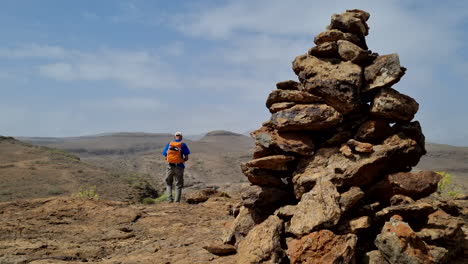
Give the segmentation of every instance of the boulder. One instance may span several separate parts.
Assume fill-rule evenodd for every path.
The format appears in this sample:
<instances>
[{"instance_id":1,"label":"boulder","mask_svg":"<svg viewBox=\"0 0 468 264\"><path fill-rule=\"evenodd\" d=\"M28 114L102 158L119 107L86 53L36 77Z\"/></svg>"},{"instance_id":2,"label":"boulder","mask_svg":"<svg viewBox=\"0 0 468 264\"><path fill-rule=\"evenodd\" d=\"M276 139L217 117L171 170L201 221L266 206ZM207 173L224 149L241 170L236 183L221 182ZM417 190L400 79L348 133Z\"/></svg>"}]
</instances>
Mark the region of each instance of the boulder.
<instances>
[{"instance_id":1,"label":"boulder","mask_svg":"<svg viewBox=\"0 0 468 264\"><path fill-rule=\"evenodd\" d=\"M319 149L314 156L301 158L297 168L293 175L293 181L295 196L299 199L304 193L309 191L314 185L317 179L326 179L330 180L339 187L344 186L353 186L366 187L372 183L377 181L379 177L390 172L405 170L409 167L416 165L423 153L421 147L414 140L409 138L402 134L398 134L388 137L382 144L373 146L374 153L356 153L353 158L348 158L341 153L338 147L326 148Z\"/></svg>"},{"instance_id":2,"label":"boulder","mask_svg":"<svg viewBox=\"0 0 468 264\"><path fill-rule=\"evenodd\" d=\"M310 49L309 50L307 54L319 58L339 58L338 50L338 46L336 42L326 42L319 45L315 46Z\"/></svg>"},{"instance_id":3,"label":"boulder","mask_svg":"<svg viewBox=\"0 0 468 264\"><path fill-rule=\"evenodd\" d=\"M366 20L363 20L364 17L360 14L356 12L345 12L341 14L332 14L331 22L327 29L337 29L343 32L353 33L354 34L361 37L367 36L369 28L367 24L366 25Z\"/></svg>"},{"instance_id":4,"label":"boulder","mask_svg":"<svg viewBox=\"0 0 468 264\"><path fill-rule=\"evenodd\" d=\"M351 10L346 10L346 13L349 13L355 17L360 19L364 22L365 22L369 19L370 15L368 12L361 10L357 9L353 9Z\"/></svg>"},{"instance_id":5,"label":"boulder","mask_svg":"<svg viewBox=\"0 0 468 264\"><path fill-rule=\"evenodd\" d=\"M222 256L235 254L237 250L238 249L234 246L229 244L217 243L213 243L202 247L204 249L211 253L215 255Z\"/></svg>"},{"instance_id":6,"label":"boulder","mask_svg":"<svg viewBox=\"0 0 468 264\"><path fill-rule=\"evenodd\" d=\"M278 82L276 85L277 89L284 90L299 90L299 88L301 85L300 83L292 80L288 80L286 81Z\"/></svg>"},{"instance_id":7,"label":"boulder","mask_svg":"<svg viewBox=\"0 0 468 264\"><path fill-rule=\"evenodd\" d=\"M398 194L410 197L415 200L425 197L433 193L437 190L437 185L441 178L440 175L432 171L422 171L417 173L411 172L401 172L388 175L381 181L370 188L368 192L368 197L371 197L376 200L383 201L388 201L393 196Z\"/></svg>"},{"instance_id":8,"label":"boulder","mask_svg":"<svg viewBox=\"0 0 468 264\"><path fill-rule=\"evenodd\" d=\"M269 111L272 113L276 113L276 112L290 108L295 105L297 104L293 102L282 102L280 103L276 103L272 104L269 108Z\"/></svg>"},{"instance_id":9,"label":"boulder","mask_svg":"<svg viewBox=\"0 0 468 264\"><path fill-rule=\"evenodd\" d=\"M291 240L288 244L288 253L291 264L310 263L354 263L354 253L356 248L357 238L354 234L341 235L337 235L328 230L320 230L320 231L309 234L299 239Z\"/></svg>"},{"instance_id":10,"label":"boulder","mask_svg":"<svg viewBox=\"0 0 468 264\"><path fill-rule=\"evenodd\" d=\"M237 245L249 232L253 227L259 224L265 220L267 216L266 216L256 209L251 208L241 207L237 216L234 221L231 225L226 231L223 237L223 243L228 244Z\"/></svg>"},{"instance_id":11,"label":"boulder","mask_svg":"<svg viewBox=\"0 0 468 264\"><path fill-rule=\"evenodd\" d=\"M340 196L335 187L330 181L319 181L310 192L303 195L300 202L298 203L294 214L291 219L289 231L298 236L306 234L319 228L327 228L335 226L340 219L342 213L340 208L339 201Z\"/></svg>"},{"instance_id":12,"label":"boulder","mask_svg":"<svg viewBox=\"0 0 468 264\"><path fill-rule=\"evenodd\" d=\"M359 99L359 88L362 83L362 69L357 65L348 61L342 61L335 59L319 59L313 56L307 55L301 55L296 57L293 63L293 70L304 85L303 89L308 92L316 95L322 98L328 104L343 114L350 112L358 107L361 103Z\"/></svg>"},{"instance_id":13,"label":"boulder","mask_svg":"<svg viewBox=\"0 0 468 264\"><path fill-rule=\"evenodd\" d=\"M416 234L409 225L401 220L401 217L396 216L389 220L391 221L386 222L380 234L375 238L375 244L384 257L391 263L419 264L434 263L432 256L430 254L430 249L426 243L420 238Z\"/></svg>"},{"instance_id":14,"label":"boulder","mask_svg":"<svg viewBox=\"0 0 468 264\"><path fill-rule=\"evenodd\" d=\"M187 203L194 204L203 202L207 201L210 197L219 196L220 194L218 191L212 188L206 188L204 189L198 190L186 193L184 197Z\"/></svg>"},{"instance_id":15,"label":"boulder","mask_svg":"<svg viewBox=\"0 0 468 264\"><path fill-rule=\"evenodd\" d=\"M265 148L269 148L274 147L278 148L285 152L299 153L300 155L309 156L313 154L315 148L314 143L310 135L306 132L279 132L275 130L270 129L266 127L261 127L261 128L251 133L251 135L256 141L260 145Z\"/></svg>"},{"instance_id":16,"label":"boulder","mask_svg":"<svg viewBox=\"0 0 468 264\"><path fill-rule=\"evenodd\" d=\"M266 107L269 108L275 103L284 102L289 102L306 104L313 103L322 102L324 101L320 97L316 96L304 91L292 90L286 90L276 89L278 90L273 90L269 95L266 102Z\"/></svg>"},{"instance_id":17,"label":"boulder","mask_svg":"<svg viewBox=\"0 0 468 264\"><path fill-rule=\"evenodd\" d=\"M288 170L288 166L291 161L295 160L295 156L279 155L272 155L274 156L269 156L257 159L252 160L244 164L248 167L252 167L273 170L284 171Z\"/></svg>"},{"instance_id":18,"label":"boulder","mask_svg":"<svg viewBox=\"0 0 468 264\"><path fill-rule=\"evenodd\" d=\"M364 197L364 193L359 187L353 186L346 192L341 194L340 196L339 203L341 210L343 213L349 210L350 209L358 202Z\"/></svg>"},{"instance_id":19,"label":"boulder","mask_svg":"<svg viewBox=\"0 0 468 264\"><path fill-rule=\"evenodd\" d=\"M372 63L376 59L378 55L368 50L363 49L351 42L344 40L337 40L338 49L338 53L341 58L346 61L349 61L355 64L362 66L366 66ZM314 54L309 54L312 55Z\"/></svg>"},{"instance_id":20,"label":"boulder","mask_svg":"<svg viewBox=\"0 0 468 264\"><path fill-rule=\"evenodd\" d=\"M405 68L400 66L398 54L394 53L396 54L385 55L377 57L371 65L365 68L364 72L364 76L366 83L363 88L363 91L367 91L383 87L389 87L394 84L398 82L404 74L406 70Z\"/></svg>"},{"instance_id":21,"label":"boulder","mask_svg":"<svg viewBox=\"0 0 468 264\"><path fill-rule=\"evenodd\" d=\"M392 129L388 121L377 119L379 120L368 120L361 125L355 135L355 139L365 142L376 144L382 142L386 138L392 134Z\"/></svg>"},{"instance_id":22,"label":"boulder","mask_svg":"<svg viewBox=\"0 0 468 264\"><path fill-rule=\"evenodd\" d=\"M415 121L411 122L398 123L394 126L394 130L398 132L404 133L404 134L413 139L425 150L425 137L422 131L421 125L418 121Z\"/></svg>"},{"instance_id":23,"label":"boulder","mask_svg":"<svg viewBox=\"0 0 468 264\"><path fill-rule=\"evenodd\" d=\"M411 121L414 117L419 108L419 104L412 98L406 95L404 95L395 90L391 88L383 88L378 91L372 103L370 111L371 115L375 117L384 119L392 121L400 121L407 122Z\"/></svg>"},{"instance_id":24,"label":"boulder","mask_svg":"<svg viewBox=\"0 0 468 264\"><path fill-rule=\"evenodd\" d=\"M359 38L357 35L349 33L345 33L339 30L335 29L330 29L332 30L327 30L321 33L314 38L314 42L316 45L320 45L329 42L336 42L339 40L346 40L351 42L355 44L364 49L368 49L364 39Z\"/></svg>"},{"instance_id":25,"label":"boulder","mask_svg":"<svg viewBox=\"0 0 468 264\"><path fill-rule=\"evenodd\" d=\"M462 229L464 222L459 219L448 214L442 210L438 210L433 213L429 214L427 224L416 234L421 238L427 242L435 243L440 246L446 247L451 249L452 253L456 253L460 251L465 239L464 233Z\"/></svg>"},{"instance_id":26,"label":"boulder","mask_svg":"<svg viewBox=\"0 0 468 264\"><path fill-rule=\"evenodd\" d=\"M394 215L399 215L403 217L403 219L410 221L414 221L417 219L423 219L436 210L433 205L422 201L418 201L411 204L407 204L391 206L385 208L381 210L375 214L375 220L382 222L387 220Z\"/></svg>"},{"instance_id":27,"label":"boulder","mask_svg":"<svg viewBox=\"0 0 468 264\"><path fill-rule=\"evenodd\" d=\"M269 263L273 264L280 263L285 257L285 253L281 246L281 237L283 230L283 221L276 216L272 215L262 223L254 227L249 233L244 240L241 241L238 246L238 264Z\"/></svg>"},{"instance_id":28,"label":"boulder","mask_svg":"<svg viewBox=\"0 0 468 264\"><path fill-rule=\"evenodd\" d=\"M291 108L280 111L272 114L270 121L273 126L279 131L295 131L302 130L317 131L330 128L341 122L342 118L341 114L332 107L325 104L311 104L309 105L296 105Z\"/></svg>"},{"instance_id":29,"label":"boulder","mask_svg":"<svg viewBox=\"0 0 468 264\"><path fill-rule=\"evenodd\" d=\"M251 185L242 189L241 193L242 205L249 208L254 208L265 209L265 213L268 209L273 208L272 212L276 209L283 205L287 203L290 199L291 194L287 190L270 187L264 187L253 185Z\"/></svg>"},{"instance_id":30,"label":"boulder","mask_svg":"<svg viewBox=\"0 0 468 264\"><path fill-rule=\"evenodd\" d=\"M246 166L245 162L241 164L241 169L243 173L248 179L251 183L259 186L270 187L284 188L287 184L287 182L283 181L282 178L290 177L290 174L283 175L283 172L276 171Z\"/></svg>"}]
</instances>

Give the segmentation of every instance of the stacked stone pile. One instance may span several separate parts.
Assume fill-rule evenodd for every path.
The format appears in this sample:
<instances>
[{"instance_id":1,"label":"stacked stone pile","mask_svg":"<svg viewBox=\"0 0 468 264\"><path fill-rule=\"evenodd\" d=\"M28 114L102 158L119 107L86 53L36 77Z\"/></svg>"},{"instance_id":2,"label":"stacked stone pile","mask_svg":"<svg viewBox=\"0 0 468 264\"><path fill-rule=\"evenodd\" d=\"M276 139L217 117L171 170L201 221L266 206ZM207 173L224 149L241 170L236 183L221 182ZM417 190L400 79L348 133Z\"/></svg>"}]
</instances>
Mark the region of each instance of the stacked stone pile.
<instances>
[{"instance_id":1,"label":"stacked stone pile","mask_svg":"<svg viewBox=\"0 0 468 264\"><path fill-rule=\"evenodd\" d=\"M418 104L414 99L391 88L405 73L406 69L400 66L398 54L380 56L368 50L365 38L368 33L368 13L360 10L349 10L341 14L334 14L327 29L314 38L315 45L306 54L296 57L292 63L292 69L298 77L298 82L290 80L278 83L267 99L266 106L272 114L270 119L251 135L257 140L252 160L240 166L252 185L243 192L242 205L223 242L237 246L239 263L355 263L443 263L455 258L461 249L465 238L462 230L463 222L457 217L466 213L459 204L448 206L440 202L436 204L430 199L424 198L436 191L440 176L433 172L410 172L425 152L425 139L418 121L412 121L418 109Z\"/></svg>"}]
</instances>

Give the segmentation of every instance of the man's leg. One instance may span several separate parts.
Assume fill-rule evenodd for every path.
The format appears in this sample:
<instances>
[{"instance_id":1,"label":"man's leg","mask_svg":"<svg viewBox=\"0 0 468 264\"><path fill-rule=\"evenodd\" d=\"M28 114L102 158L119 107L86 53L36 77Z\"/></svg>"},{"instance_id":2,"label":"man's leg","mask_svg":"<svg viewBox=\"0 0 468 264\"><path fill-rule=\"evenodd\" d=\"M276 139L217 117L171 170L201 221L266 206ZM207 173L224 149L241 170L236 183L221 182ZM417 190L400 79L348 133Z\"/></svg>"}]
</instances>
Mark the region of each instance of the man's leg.
<instances>
[{"instance_id":1,"label":"man's leg","mask_svg":"<svg viewBox=\"0 0 468 264\"><path fill-rule=\"evenodd\" d=\"M166 186L166 191L167 199L169 202L173 202L172 191L172 187L174 176L175 176L176 166L172 166L168 164L167 163L166 172L166 176L165 180Z\"/></svg>"},{"instance_id":2,"label":"man's leg","mask_svg":"<svg viewBox=\"0 0 468 264\"><path fill-rule=\"evenodd\" d=\"M177 165L175 176L175 188L176 192L175 197L175 202L180 202L181 197L182 193L182 189L184 185L184 168L182 167L178 167Z\"/></svg>"}]
</instances>

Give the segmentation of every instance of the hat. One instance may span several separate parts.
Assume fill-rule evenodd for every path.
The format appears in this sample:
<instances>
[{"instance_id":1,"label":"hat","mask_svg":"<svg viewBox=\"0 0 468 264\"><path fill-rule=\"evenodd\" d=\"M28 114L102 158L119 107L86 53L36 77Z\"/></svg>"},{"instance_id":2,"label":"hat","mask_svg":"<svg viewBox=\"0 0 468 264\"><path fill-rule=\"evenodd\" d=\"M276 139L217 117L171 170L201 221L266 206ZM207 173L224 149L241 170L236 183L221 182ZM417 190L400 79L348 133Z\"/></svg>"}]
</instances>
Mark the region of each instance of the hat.
<instances>
[{"instance_id":1,"label":"hat","mask_svg":"<svg viewBox=\"0 0 468 264\"><path fill-rule=\"evenodd\" d=\"M182 136L182 132L178 131L177 133L176 131L174 135L177 136Z\"/></svg>"}]
</instances>

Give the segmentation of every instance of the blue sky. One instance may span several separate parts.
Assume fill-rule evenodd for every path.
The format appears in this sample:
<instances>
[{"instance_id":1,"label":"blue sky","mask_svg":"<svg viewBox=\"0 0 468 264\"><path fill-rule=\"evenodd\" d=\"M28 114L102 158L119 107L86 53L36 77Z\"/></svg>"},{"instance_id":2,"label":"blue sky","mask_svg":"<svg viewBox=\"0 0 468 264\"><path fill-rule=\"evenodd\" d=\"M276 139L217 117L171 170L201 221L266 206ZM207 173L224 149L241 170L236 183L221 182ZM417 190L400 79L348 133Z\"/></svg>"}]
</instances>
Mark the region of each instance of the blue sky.
<instances>
[{"instance_id":1,"label":"blue sky","mask_svg":"<svg viewBox=\"0 0 468 264\"><path fill-rule=\"evenodd\" d=\"M164 132L183 131L187 134L196 134L218 129L224 129L242 133L257 128L270 117L264 105L268 93L275 88L276 82L296 78L291 69L291 62L295 56L305 53L313 44L313 37L325 29L332 13L339 13L352 8L360 8L370 12L368 44L371 50L380 54L398 53L403 66L408 68L406 75L394 88L415 98L421 106L416 118L421 122L427 139L433 142L468 146L468 91L465 84L468 80L468 1L390 0L386 1L240 0L212 1L104 0L99 1L23 0L2 0L0 6L0 134L14 136L73 136L122 131Z\"/></svg>"}]
</instances>

